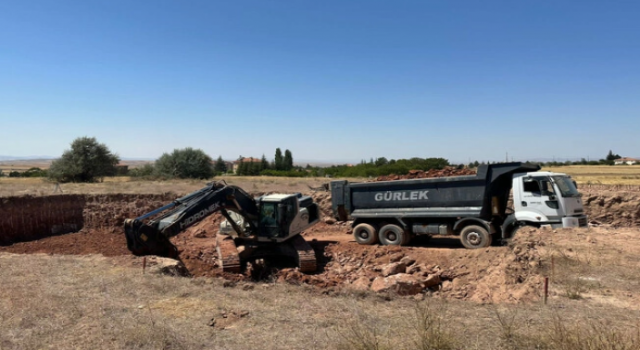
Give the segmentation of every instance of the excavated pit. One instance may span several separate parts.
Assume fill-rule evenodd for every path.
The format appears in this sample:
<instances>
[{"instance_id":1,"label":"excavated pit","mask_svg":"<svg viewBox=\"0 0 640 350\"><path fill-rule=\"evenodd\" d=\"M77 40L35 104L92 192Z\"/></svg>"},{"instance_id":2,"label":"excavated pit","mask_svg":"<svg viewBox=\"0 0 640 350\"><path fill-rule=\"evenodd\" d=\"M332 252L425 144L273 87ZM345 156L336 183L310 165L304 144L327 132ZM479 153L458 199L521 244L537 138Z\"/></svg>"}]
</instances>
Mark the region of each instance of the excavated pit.
<instances>
[{"instance_id":1,"label":"excavated pit","mask_svg":"<svg viewBox=\"0 0 640 350\"><path fill-rule=\"evenodd\" d=\"M293 268L263 269L255 266L242 275L224 274L218 266L215 240L219 225L223 218L219 215L214 215L191 227L181 234L171 239L180 251L180 258L192 276L220 276L233 281L249 281L261 278L296 284L309 284L320 288L364 290L410 294L426 291L443 297L486 302L515 302L540 300L542 277L538 270L542 263L537 247L542 243L536 235L529 234L516 237L510 246L475 250L464 250L455 238L438 238L430 240L417 240L411 247L363 246L353 242L348 223L336 223L329 219L331 202L329 192L309 192L320 205L324 220L303 234L313 247L319 259L319 271L315 274L303 274ZM0 251L16 253L81 254L101 254L107 256L130 256L122 229L124 220L142 215L175 199L175 194L168 193L159 195L66 195L42 197L9 197L0 199ZM587 192L584 197L586 211L592 222L599 225L624 226L640 226L640 193Z\"/></svg>"}]
</instances>

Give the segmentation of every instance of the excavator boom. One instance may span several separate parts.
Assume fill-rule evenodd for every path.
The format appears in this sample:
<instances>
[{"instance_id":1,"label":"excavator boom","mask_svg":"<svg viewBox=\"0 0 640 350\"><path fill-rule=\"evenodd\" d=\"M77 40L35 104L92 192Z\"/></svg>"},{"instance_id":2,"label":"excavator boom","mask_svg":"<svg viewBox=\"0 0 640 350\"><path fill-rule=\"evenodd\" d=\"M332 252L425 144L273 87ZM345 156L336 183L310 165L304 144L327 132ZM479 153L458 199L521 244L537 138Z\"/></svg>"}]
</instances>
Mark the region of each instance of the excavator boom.
<instances>
[{"instance_id":1,"label":"excavator boom","mask_svg":"<svg viewBox=\"0 0 640 350\"><path fill-rule=\"evenodd\" d=\"M157 255L178 258L178 252L175 246L170 242L169 238L179 234L192 225L219 211L233 229L230 236L225 238L218 235L217 248L224 271L239 272L243 263L252 258L265 256L280 255L294 257L299 267L307 272L315 271L315 256L310 246L299 234L305 229L319 222L319 212L317 204L309 197L304 197L299 194L293 195L279 195L265 196L255 199L239 187L228 185L223 182L211 182L205 187L139 217L125 220L124 228L128 248L134 255ZM239 244L244 245L241 256L237 250ZM229 211L239 214L232 218ZM236 221L238 215L243 219Z\"/></svg>"}]
</instances>

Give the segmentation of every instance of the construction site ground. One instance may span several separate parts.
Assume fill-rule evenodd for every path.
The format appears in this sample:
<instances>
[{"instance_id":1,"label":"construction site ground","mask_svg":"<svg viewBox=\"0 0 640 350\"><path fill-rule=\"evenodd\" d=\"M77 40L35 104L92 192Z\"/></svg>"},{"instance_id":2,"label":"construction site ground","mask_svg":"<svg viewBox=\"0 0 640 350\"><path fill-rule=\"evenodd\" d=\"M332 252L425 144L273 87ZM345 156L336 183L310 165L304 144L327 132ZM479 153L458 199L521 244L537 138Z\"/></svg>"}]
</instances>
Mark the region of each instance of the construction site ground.
<instances>
[{"instance_id":1,"label":"construction site ground","mask_svg":"<svg viewBox=\"0 0 640 350\"><path fill-rule=\"evenodd\" d=\"M154 273L153 259L132 256L127 249L121 224L125 218L138 216L171 200L177 194L94 194L84 199L84 227L79 231L0 246L0 277L4 285L0 294L0 349L81 347L90 348L290 348L355 348L355 342L375 341L390 348L419 348L415 343L430 335L416 329L416 323L437 322L460 342L457 348L528 348L533 336L553 344L559 321L576 326L576 332L587 332L600 324L631 338L637 329L640 312L640 280L637 274L640 262L640 192L586 191L583 197L592 226L579 229L522 229L510 244L477 250L465 250L455 237L416 239L409 247L365 246L354 243L348 222L335 222L330 215L330 194L324 190L306 190L321 206L323 221L303 234L312 245L321 264L316 274L303 274L292 267L263 268L259 274L223 274L216 257L215 240L221 217L213 215L172 239L191 278L171 277ZM254 194L290 191L291 185L276 189L244 187ZM550 282L547 304L543 305L545 277ZM506 330L505 322L518 326Z\"/></svg>"}]
</instances>

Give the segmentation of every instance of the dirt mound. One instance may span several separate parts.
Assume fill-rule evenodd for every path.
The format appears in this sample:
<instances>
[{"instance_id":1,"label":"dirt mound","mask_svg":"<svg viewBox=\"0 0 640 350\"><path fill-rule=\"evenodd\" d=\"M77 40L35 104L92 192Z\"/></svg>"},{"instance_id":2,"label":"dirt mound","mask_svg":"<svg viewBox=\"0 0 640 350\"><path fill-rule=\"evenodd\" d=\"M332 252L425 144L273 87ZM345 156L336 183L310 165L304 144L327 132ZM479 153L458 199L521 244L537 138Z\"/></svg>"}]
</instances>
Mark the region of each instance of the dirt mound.
<instances>
[{"instance_id":1,"label":"dirt mound","mask_svg":"<svg viewBox=\"0 0 640 350\"><path fill-rule=\"evenodd\" d=\"M408 179L432 178L443 177L455 176L468 175L475 175L477 171L467 168L459 169L455 167L446 167L440 170L436 169L432 169L427 171L419 170L410 170L408 174L404 175L397 175L393 174L385 176L379 176L375 181L390 181Z\"/></svg>"},{"instance_id":2,"label":"dirt mound","mask_svg":"<svg viewBox=\"0 0 640 350\"><path fill-rule=\"evenodd\" d=\"M304 283L324 287L336 287L361 290L375 290L375 281L394 275L406 274L422 284L424 290L439 297L469 300L480 302L515 302L539 300L543 278L538 273L538 267L542 264L538 249L542 242L534 232L522 234L507 247L495 247L479 250L465 250L453 239L434 239L430 243L418 242L421 246L408 247L374 246L365 246L352 242L340 242L329 244L324 251L324 256L327 261L322 273L315 275L303 275L293 270L284 270L279 273L278 280L294 283ZM432 247L445 244L445 249Z\"/></svg>"},{"instance_id":3,"label":"dirt mound","mask_svg":"<svg viewBox=\"0 0 640 350\"><path fill-rule=\"evenodd\" d=\"M583 196L583 201L586 213L589 217L591 224L604 224L611 225L615 227L626 226L636 226L640 225L640 194L631 192L629 193L618 193L593 192L587 193Z\"/></svg>"}]
</instances>

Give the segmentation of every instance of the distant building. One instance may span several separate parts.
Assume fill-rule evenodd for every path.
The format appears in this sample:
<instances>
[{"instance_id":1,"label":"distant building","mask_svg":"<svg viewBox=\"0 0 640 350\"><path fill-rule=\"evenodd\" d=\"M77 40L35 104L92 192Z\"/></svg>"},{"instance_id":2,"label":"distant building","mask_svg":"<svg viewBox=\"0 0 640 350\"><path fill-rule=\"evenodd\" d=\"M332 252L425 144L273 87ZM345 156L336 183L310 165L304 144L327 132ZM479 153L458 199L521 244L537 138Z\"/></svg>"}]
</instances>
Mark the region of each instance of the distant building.
<instances>
[{"instance_id":1,"label":"distant building","mask_svg":"<svg viewBox=\"0 0 640 350\"><path fill-rule=\"evenodd\" d=\"M250 157L246 157L239 160L237 160L233 162L233 172L234 174L238 172L237 171L241 163L252 163L261 162L261 159Z\"/></svg>"},{"instance_id":2,"label":"distant building","mask_svg":"<svg viewBox=\"0 0 640 350\"><path fill-rule=\"evenodd\" d=\"M630 165L634 165L640 163L640 160L632 158L626 157L622 157L624 158L615 159L614 162L615 165L621 165L625 164Z\"/></svg>"}]
</instances>

